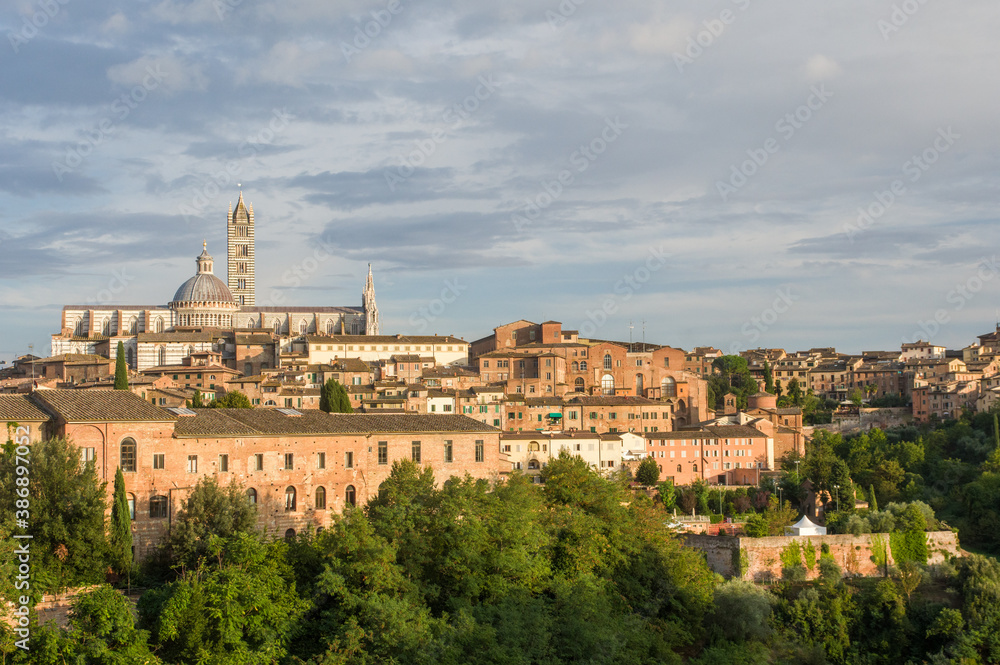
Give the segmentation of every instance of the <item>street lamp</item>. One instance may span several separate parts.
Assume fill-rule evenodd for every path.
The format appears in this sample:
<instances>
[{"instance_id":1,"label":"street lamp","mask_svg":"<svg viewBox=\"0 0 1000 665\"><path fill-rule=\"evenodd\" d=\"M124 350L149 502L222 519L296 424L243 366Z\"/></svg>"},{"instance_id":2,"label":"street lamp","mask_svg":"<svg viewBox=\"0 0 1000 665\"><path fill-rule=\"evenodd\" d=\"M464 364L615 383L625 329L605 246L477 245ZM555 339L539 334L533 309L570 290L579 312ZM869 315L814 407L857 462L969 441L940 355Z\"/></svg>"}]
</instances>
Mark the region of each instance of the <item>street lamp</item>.
<instances>
[{"instance_id":1,"label":"street lamp","mask_svg":"<svg viewBox=\"0 0 1000 665\"><path fill-rule=\"evenodd\" d=\"M795 460L796 470L796 483L800 485L799 473L798 469L799 469L800 460Z\"/></svg>"},{"instance_id":2,"label":"street lamp","mask_svg":"<svg viewBox=\"0 0 1000 665\"><path fill-rule=\"evenodd\" d=\"M834 485L834 489L836 490L836 500L837 512L839 512L839 485Z\"/></svg>"}]
</instances>

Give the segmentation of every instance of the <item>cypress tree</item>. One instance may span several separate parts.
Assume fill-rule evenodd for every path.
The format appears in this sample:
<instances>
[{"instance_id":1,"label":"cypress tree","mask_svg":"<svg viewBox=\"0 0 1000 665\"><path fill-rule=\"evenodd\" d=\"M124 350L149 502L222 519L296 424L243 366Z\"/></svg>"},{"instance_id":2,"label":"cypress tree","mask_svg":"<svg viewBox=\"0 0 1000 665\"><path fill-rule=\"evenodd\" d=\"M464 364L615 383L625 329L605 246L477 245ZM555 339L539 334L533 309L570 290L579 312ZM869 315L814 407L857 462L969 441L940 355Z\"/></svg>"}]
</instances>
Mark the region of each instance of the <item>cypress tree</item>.
<instances>
[{"instance_id":1,"label":"cypress tree","mask_svg":"<svg viewBox=\"0 0 1000 665\"><path fill-rule=\"evenodd\" d=\"M109 542L111 551L112 567L120 575L129 576L132 565L132 544L131 517L126 494L124 477L120 466L115 475Z\"/></svg>"},{"instance_id":2,"label":"cypress tree","mask_svg":"<svg viewBox=\"0 0 1000 665\"><path fill-rule=\"evenodd\" d=\"M196 389L192 398L191 403L191 408L200 408L204 407L204 403L200 391Z\"/></svg>"},{"instance_id":3,"label":"cypress tree","mask_svg":"<svg viewBox=\"0 0 1000 665\"><path fill-rule=\"evenodd\" d=\"M325 383L321 391L320 404L320 409L328 413L352 413L353 411L348 394L345 387L333 378L329 378Z\"/></svg>"},{"instance_id":4,"label":"cypress tree","mask_svg":"<svg viewBox=\"0 0 1000 665\"><path fill-rule=\"evenodd\" d=\"M773 377L773 371L769 362L765 360L764 369L764 378L765 384L764 391L768 393L775 394L775 387Z\"/></svg>"},{"instance_id":5,"label":"cypress tree","mask_svg":"<svg viewBox=\"0 0 1000 665\"><path fill-rule=\"evenodd\" d=\"M118 342L115 373L114 386L114 390L129 390L128 377L128 371L126 362L123 341Z\"/></svg>"},{"instance_id":6,"label":"cypress tree","mask_svg":"<svg viewBox=\"0 0 1000 665\"><path fill-rule=\"evenodd\" d=\"M870 512L878 512L878 507L877 500L873 483L870 487L870 501L869 508Z\"/></svg>"},{"instance_id":7,"label":"cypress tree","mask_svg":"<svg viewBox=\"0 0 1000 665\"><path fill-rule=\"evenodd\" d=\"M994 443L995 449L1000 450L1000 421L998 421L998 414L994 412L993 417Z\"/></svg>"}]
</instances>

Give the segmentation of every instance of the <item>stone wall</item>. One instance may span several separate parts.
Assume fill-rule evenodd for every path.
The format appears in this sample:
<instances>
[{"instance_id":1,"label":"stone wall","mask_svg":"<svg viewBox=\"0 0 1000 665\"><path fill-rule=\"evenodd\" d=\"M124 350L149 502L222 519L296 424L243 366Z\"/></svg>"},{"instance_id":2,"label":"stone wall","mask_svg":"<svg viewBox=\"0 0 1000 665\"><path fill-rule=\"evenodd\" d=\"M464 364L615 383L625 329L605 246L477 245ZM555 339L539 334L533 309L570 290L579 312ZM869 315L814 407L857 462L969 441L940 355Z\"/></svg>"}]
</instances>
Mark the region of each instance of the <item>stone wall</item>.
<instances>
[{"instance_id":1,"label":"stone wall","mask_svg":"<svg viewBox=\"0 0 1000 665\"><path fill-rule=\"evenodd\" d=\"M780 579L782 571L781 554L796 540L803 552L811 541L815 554L815 565L809 570L804 553L800 559L807 568L807 580L818 576L818 561L824 545L828 547L831 554L846 576L881 576L885 572L873 561L873 552L885 546L887 565L893 565L889 534L864 534L859 536L841 535L754 538L723 536L689 535L684 537L685 544L703 552L711 570L729 578L739 575L739 567L742 561L744 579L761 582ZM927 533L929 564L941 563L949 556L959 556L960 550L957 535L949 530Z\"/></svg>"}]
</instances>

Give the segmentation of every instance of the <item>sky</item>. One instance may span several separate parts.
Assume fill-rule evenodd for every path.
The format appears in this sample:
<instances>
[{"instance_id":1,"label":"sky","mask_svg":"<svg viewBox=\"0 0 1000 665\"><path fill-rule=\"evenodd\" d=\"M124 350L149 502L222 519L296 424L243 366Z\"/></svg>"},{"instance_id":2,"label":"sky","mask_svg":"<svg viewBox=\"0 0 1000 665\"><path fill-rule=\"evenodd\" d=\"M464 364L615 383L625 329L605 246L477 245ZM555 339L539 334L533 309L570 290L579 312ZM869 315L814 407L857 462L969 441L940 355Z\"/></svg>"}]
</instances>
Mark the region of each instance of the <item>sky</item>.
<instances>
[{"instance_id":1,"label":"sky","mask_svg":"<svg viewBox=\"0 0 1000 665\"><path fill-rule=\"evenodd\" d=\"M904 0L773 1L525 0L284 0L9 0L0 5L0 361L29 351L46 356L64 304L165 305L194 270L203 239L224 277L226 212L241 190L255 208L258 305L360 305L368 263L372 263L383 333L458 335L472 341L513 320L556 320L588 337L724 349L834 347L844 352L894 348L919 338L959 349L994 328L1000 303L999 239L1000 8L994 0Z\"/></svg>"}]
</instances>

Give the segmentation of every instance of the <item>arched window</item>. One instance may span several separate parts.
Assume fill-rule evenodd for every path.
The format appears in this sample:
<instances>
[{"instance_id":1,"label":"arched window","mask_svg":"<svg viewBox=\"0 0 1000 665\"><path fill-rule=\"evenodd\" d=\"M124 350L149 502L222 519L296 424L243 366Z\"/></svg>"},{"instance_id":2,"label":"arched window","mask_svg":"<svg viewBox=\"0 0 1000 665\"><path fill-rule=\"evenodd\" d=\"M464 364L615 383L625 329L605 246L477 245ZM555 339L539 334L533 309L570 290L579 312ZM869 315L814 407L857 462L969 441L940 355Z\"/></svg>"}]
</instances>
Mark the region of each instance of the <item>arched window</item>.
<instances>
[{"instance_id":1,"label":"arched window","mask_svg":"<svg viewBox=\"0 0 1000 665\"><path fill-rule=\"evenodd\" d=\"M682 467L679 463L677 466L677 471L678 473L682 472Z\"/></svg>"},{"instance_id":2,"label":"arched window","mask_svg":"<svg viewBox=\"0 0 1000 665\"><path fill-rule=\"evenodd\" d=\"M295 539L296 533L294 529L290 528L286 530L284 537L286 541L290 541Z\"/></svg>"},{"instance_id":3,"label":"arched window","mask_svg":"<svg viewBox=\"0 0 1000 665\"><path fill-rule=\"evenodd\" d=\"M585 387L585 380L581 377L575 378L574 386L577 391L582 391Z\"/></svg>"},{"instance_id":4,"label":"arched window","mask_svg":"<svg viewBox=\"0 0 1000 665\"><path fill-rule=\"evenodd\" d=\"M538 442L533 441L529 443L528 447L528 451L531 452L536 452L540 450L540 447Z\"/></svg>"},{"instance_id":5,"label":"arched window","mask_svg":"<svg viewBox=\"0 0 1000 665\"><path fill-rule=\"evenodd\" d=\"M133 335L137 334L138 328L138 320L136 317L132 317L129 321L128 326L129 333Z\"/></svg>"},{"instance_id":6,"label":"arched window","mask_svg":"<svg viewBox=\"0 0 1000 665\"><path fill-rule=\"evenodd\" d=\"M635 379L636 395L641 397L644 390L644 376L641 374L636 374Z\"/></svg>"},{"instance_id":7,"label":"arched window","mask_svg":"<svg viewBox=\"0 0 1000 665\"><path fill-rule=\"evenodd\" d=\"M128 347L126 350L126 361L128 366L134 368L135 366L135 356L134 351L132 347Z\"/></svg>"},{"instance_id":8,"label":"arched window","mask_svg":"<svg viewBox=\"0 0 1000 665\"><path fill-rule=\"evenodd\" d=\"M135 440L129 437L124 439L120 445L120 463L119 465L123 472L136 472L136 444Z\"/></svg>"},{"instance_id":9,"label":"arched window","mask_svg":"<svg viewBox=\"0 0 1000 665\"><path fill-rule=\"evenodd\" d=\"M605 354L604 359L604 370L608 370L612 369L612 358L610 354Z\"/></svg>"},{"instance_id":10,"label":"arched window","mask_svg":"<svg viewBox=\"0 0 1000 665\"><path fill-rule=\"evenodd\" d=\"M693 469L692 467L693 472L697 472L698 470L698 466L697 464L693 464Z\"/></svg>"},{"instance_id":11,"label":"arched window","mask_svg":"<svg viewBox=\"0 0 1000 665\"><path fill-rule=\"evenodd\" d=\"M577 361L573 361L572 364L572 371L577 372L575 371L579 371L579 364Z\"/></svg>"},{"instance_id":12,"label":"arched window","mask_svg":"<svg viewBox=\"0 0 1000 665\"><path fill-rule=\"evenodd\" d=\"M305 320L301 320L299 324L299 333L303 335L307 332L308 328L308 324Z\"/></svg>"},{"instance_id":13,"label":"arched window","mask_svg":"<svg viewBox=\"0 0 1000 665\"><path fill-rule=\"evenodd\" d=\"M292 486L286 487L285 498L285 510L290 512L296 510L296 489Z\"/></svg>"},{"instance_id":14,"label":"arched window","mask_svg":"<svg viewBox=\"0 0 1000 665\"><path fill-rule=\"evenodd\" d=\"M264 406L276 406L276 402L273 400L269 399L265 401Z\"/></svg>"},{"instance_id":15,"label":"arched window","mask_svg":"<svg viewBox=\"0 0 1000 665\"><path fill-rule=\"evenodd\" d=\"M246 495L250 504L256 504L258 499L257 495L257 491L253 488L246 489Z\"/></svg>"},{"instance_id":16,"label":"arched window","mask_svg":"<svg viewBox=\"0 0 1000 665\"><path fill-rule=\"evenodd\" d=\"M157 333L162 333L164 326L163 319L158 317L155 321L154 330Z\"/></svg>"},{"instance_id":17,"label":"arched window","mask_svg":"<svg viewBox=\"0 0 1000 665\"><path fill-rule=\"evenodd\" d=\"M326 322L326 331L327 335L334 335L334 323L333 319L328 319Z\"/></svg>"},{"instance_id":18,"label":"arched window","mask_svg":"<svg viewBox=\"0 0 1000 665\"><path fill-rule=\"evenodd\" d=\"M535 470L539 469L539 462L536 460L529 460L528 465L528 469L531 470Z\"/></svg>"},{"instance_id":19,"label":"arched window","mask_svg":"<svg viewBox=\"0 0 1000 665\"><path fill-rule=\"evenodd\" d=\"M168 517L168 500L166 496L154 496L150 498L149 505L149 517L155 519Z\"/></svg>"},{"instance_id":20,"label":"arched window","mask_svg":"<svg viewBox=\"0 0 1000 665\"><path fill-rule=\"evenodd\" d=\"M676 397L676 382L674 378L667 376L661 382L661 398L672 398Z\"/></svg>"},{"instance_id":21,"label":"arched window","mask_svg":"<svg viewBox=\"0 0 1000 665\"><path fill-rule=\"evenodd\" d=\"M356 319L352 321L351 330L352 330L351 334L356 335L360 334L360 322Z\"/></svg>"},{"instance_id":22,"label":"arched window","mask_svg":"<svg viewBox=\"0 0 1000 665\"><path fill-rule=\"evenodd\" d=\"M108 336L112 335L111 322L111 318L103 320L102 331L103 335Z\"/></svg>"},{"instance_id":23,"label":"arched window","mask_svg":"<svg viewBox=\"0 0 1000 665\"><path fill-rule=\"evenodd\" d=\"M166 358L166 351L165 347L161 346L162 347L158 347L158 355L157 360L159 366L165 366L167 361Z\"/></svg>"},{"instance_id":24,"label":"arched window","mask_svg":"<svg viewBox=\"0 0 1000 665\"><path fill-rule=\"evenodd\" d=\"M315 508L318 510L322 509L326 509L326 493L325 488L321 487L317 487L315 494Z\"/></svg>"},{"instance_id":25,"label":"arched window","mask_svg":"<svg viewBox=\"0 0 1000 665\"><path fill-rule=\"evenodd\" d=\"M608 395L613 395L615 387L613 375L606 374L602 376L601 385L603 394Z\"/></svg>"},{"instance_id":26,"label":"arched window","mask_svg":"<svg viewBox=\"0 0 1000 665\"><path fill-rule=\"evenodd\" d=\"M587 362L585 361L581 361L580 364L580 371L587 371L588 367L587 366Z\"/></svg>"},{"instance_id":27,"label":"arched window","mask_svg":"<svg viewBox=\"0 0 1000 665\"><path fill-rule=\"evenodd\" d=\"M356 493L354 485L348 485L345 490L345 502L347 505L356 506Z\"/></svg>"},{"instance_id":28,"label":"arched window","mask_svg":"<svg viewBox=\"0 0 1000 665\"><path fill-rule=\"evenodd\" d=\"M130 520L134 521L136 517L135 513L136 509L136 499L134 494L128 492L127 497L127 503L129 511Z\"/></svg>"},{"instance_id":29,"label":"arched window","mask_svg":"<svg viewBox=\"0 0 1000 665\"><path fill-rule=\"evenodd\" d=\"M276 319L273 322L274 333L276 334L280 334L281 330L281 324L280 320Z\"/></svg>"}]
</instances>

